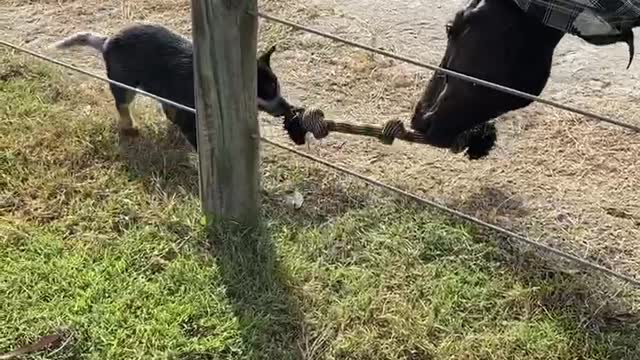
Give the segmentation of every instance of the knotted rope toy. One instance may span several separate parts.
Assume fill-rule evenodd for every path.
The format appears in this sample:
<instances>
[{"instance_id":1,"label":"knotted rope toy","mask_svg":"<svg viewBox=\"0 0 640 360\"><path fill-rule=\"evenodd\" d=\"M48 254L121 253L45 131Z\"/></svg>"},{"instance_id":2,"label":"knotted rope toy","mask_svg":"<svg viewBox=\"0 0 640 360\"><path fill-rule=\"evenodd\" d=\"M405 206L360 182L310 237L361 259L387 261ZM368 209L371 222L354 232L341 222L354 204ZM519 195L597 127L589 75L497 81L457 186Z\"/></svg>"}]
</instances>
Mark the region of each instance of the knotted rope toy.
<instances>
[{"instance_id":1,"label":"knotted rope toy","mask_svg":"<svg viewBox=\"0 0 640 360\"><path fill-rule=\"evenodd\" d=\"M390 120L381 127L362 124L354 124L334 121L325 119L324 113L319 109L294 108L284 118L284 127L292 141L299 146L305 144L305 135L310 132L317 140L327 137L330 132L334 132L373 137L377 138L386 145L391 145L397 139L409 142L431 145L424 134L406 129L401 120ZM461 134L450 149L454 153L460 153L466 149L466 154L469 159L474 160L487 156L494 146L497 138L497 131L493 123L483 123Z\"/></svg>"}]
</instances>

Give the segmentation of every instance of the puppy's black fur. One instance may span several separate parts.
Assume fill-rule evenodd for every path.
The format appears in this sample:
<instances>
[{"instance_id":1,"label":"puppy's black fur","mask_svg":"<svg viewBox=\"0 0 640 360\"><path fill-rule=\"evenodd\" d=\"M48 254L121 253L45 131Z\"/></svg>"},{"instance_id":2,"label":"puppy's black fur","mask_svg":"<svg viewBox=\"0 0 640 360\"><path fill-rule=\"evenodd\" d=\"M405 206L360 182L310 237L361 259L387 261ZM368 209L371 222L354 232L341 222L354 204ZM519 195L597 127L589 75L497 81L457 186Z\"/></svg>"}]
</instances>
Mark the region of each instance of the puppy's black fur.
<instances>
[{"instance_id":1,"label":"puppy's black fur","mask_svg":"<svg viewBox=\"0 0 640 360\"><path fill-rule=\"evenodd\" d=\"M55 44L56 48L63 49L78 46L88 46L100 51L105 62L108 77L113 80L133 87L140 88L153 94L193 108L195 104L194 95L193 46L191 41L160 25L152 24L136 24L127 27L111 37L85 32L76 34ZM272 47L257 59L257 94L258 109L274 116L281 116L291 112L292 106L281 96L279 82L270 65L270 59L276 47ZM129 107L135 96L135 92L112 85L110 86L119 114L119 131L125 135L132 136L138 135L138 130L134 127L133 120ZM163 103L163 109L168 119L176 124L193 147L197 150L196 121L194 114Z\"/></svg>"}]
</instances>

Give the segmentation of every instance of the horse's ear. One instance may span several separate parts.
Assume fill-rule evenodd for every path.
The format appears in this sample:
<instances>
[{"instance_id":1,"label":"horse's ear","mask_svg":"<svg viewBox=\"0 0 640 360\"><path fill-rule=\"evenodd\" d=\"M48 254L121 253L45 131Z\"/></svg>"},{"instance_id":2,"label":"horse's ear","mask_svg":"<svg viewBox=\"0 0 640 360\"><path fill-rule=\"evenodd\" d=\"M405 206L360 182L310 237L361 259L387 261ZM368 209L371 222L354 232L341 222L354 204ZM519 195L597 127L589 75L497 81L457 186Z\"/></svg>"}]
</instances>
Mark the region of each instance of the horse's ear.
<instances>
[{"instance_id":1,"label":"horse's ear","mask_svg":"<svg viewBox=\"0 0 640 360\"><path fill-rule=\"evenodd\" d=\"M259 57L259 61L269 66L270 64L271 56L276 50L276 45L273 45L263 54Z\"/></svg>"}]
</instances>

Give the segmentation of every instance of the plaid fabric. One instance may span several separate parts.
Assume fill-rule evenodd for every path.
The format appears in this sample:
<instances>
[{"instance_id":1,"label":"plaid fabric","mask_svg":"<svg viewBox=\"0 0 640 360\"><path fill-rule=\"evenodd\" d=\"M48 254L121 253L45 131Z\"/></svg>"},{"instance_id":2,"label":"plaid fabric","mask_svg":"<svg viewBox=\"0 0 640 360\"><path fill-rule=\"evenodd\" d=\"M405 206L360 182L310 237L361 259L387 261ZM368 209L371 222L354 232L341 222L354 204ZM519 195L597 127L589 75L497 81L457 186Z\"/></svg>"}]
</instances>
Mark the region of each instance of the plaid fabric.
<instances>
[{"instance_id":1,"label":"plaid fabric","mask_svg":"<svg viewBox=\"0 0 640 360\"><path fill-rule=\"evenodd\" d=\"M615 37L627 32L636 26L640 25L640 0L513 0L519 7L529 15L541 20L546 25L580 37L601 36L610 36Z\"/></svg>"}]
</instances>

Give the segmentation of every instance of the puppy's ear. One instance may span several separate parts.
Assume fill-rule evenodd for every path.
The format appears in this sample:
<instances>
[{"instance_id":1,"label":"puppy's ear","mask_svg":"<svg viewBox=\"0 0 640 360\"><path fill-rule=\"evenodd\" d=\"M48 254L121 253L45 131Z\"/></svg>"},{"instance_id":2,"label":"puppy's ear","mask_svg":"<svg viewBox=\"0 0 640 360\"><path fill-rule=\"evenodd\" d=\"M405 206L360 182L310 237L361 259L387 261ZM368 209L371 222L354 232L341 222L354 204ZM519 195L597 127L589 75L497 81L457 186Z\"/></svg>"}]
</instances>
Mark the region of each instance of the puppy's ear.
<instances>
[{"instance_id":1,"label":"puppy's ear","mask_svg":"<svg viewBox=\"0 0 640 360\"><path fill-rule=\"evenodd\" d=\"M270 66L271 55L276 51L276 45L273 45L262 55L259 57L259 61L264 64L268 66Z\"/></svg>"}]
</instances>

